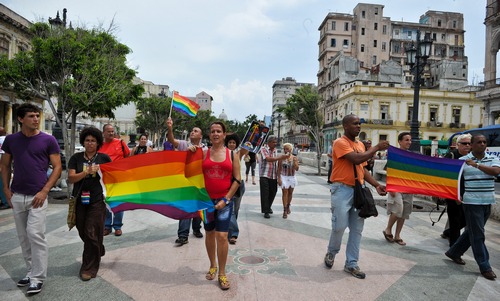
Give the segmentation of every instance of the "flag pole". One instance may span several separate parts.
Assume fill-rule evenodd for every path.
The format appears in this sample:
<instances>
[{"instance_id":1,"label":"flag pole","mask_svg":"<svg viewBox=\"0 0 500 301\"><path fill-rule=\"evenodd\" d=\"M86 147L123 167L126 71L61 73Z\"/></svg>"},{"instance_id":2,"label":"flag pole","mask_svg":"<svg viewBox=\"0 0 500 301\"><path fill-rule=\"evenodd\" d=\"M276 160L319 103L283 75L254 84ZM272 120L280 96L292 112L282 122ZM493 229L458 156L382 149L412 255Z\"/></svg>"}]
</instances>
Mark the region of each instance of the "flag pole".
<instances>
[{"instance_id":1,"label":"flag pole","mask_svg":"<svg viewBox=\"0 0 500 301\"><path fill-rule=\"evenodd\" d=\"M171 114L173 106L173 100L174 102L173 97L173 95L174 91L172 91L171 104L169 114L169 116L167 117L171 118Z\"/></svg>"}]
</instances>

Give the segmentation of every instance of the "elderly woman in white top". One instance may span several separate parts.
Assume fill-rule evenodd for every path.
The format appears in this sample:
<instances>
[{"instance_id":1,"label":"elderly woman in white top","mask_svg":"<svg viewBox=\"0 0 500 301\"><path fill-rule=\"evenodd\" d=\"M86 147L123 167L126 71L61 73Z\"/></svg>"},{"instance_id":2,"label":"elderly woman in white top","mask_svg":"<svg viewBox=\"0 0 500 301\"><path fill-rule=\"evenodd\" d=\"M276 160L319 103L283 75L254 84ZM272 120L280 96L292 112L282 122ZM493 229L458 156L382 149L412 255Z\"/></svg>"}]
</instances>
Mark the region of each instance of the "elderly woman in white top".
<instances>
[{"instance_id":1,"label":"elderly woman in white top","mask_svg":"<svg viewBox=\"0 0 500 301\"><path fill-rule=\"evenodd\" d=\"M297 157L292 154L293 149L293 145L289 143L285 143L283 146L283 149L286 155L289 155L288 159L278 161L278 184L282 189L283 214L283 218L286 219L289 213L291 213L290 206L292 199L294 189L297 184L295 173L299 168L298 161Z\"/></svg>"}]
</instances>

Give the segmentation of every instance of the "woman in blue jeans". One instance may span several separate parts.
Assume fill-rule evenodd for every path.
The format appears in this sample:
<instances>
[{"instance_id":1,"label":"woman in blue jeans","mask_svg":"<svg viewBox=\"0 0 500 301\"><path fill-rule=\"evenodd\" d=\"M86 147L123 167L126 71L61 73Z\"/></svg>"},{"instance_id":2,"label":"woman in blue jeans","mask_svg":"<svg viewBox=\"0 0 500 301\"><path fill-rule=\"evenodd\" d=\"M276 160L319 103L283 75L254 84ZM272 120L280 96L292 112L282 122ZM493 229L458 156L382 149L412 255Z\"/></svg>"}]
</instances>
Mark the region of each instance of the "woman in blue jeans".
<instances>
[{"instance_id":1,"label":"woman in blue jeans","mask_svg":"<svg viewBox=\"0 0 500 301\"><path fill-rule=\"evenodd\" d=\"M243 181L240 185L239 190L233 198L233 210L230 223L228 234L228 239L230 244L236 244L239 233L239 229L237 221L239 211L242 197L245 191L245 185ZM227 135L225 139L225 146L235 154L238 154L239 158L243 158L247 153L248 155L248 150L241 148L236 151L236 150L240 144L240 140L237 134L233 133Z\"/></svg>"}]
</instances>

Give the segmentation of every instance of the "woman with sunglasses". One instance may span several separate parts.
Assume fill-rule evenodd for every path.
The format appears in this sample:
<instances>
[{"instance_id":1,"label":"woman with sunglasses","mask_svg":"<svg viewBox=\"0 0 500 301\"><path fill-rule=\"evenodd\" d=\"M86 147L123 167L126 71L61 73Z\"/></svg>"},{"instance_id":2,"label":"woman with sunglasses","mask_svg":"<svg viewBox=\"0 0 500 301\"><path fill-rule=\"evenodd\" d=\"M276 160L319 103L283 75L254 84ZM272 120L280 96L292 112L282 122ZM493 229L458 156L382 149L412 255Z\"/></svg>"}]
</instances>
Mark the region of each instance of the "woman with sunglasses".
<instances>
[{"instance_id":1,"label":"woman with sunglasses","mask_svg":"<svg viewBox=\"0 0 500 301\"><path fill-rule=\"evenodd\" d=\"M445 199L447 205L446 210L448 218L447 224L448 228L443 231L442 238L449 238L449 246L451 247L456 241L460 235L461 229L465 227L466 224L465 219L463 212L462 205L456 201L451 199ZM457 137L457 147L445 155L445 158L457 159L470 153L471 147L471 134L463 134Z\"/></svg>"}]
</instances>

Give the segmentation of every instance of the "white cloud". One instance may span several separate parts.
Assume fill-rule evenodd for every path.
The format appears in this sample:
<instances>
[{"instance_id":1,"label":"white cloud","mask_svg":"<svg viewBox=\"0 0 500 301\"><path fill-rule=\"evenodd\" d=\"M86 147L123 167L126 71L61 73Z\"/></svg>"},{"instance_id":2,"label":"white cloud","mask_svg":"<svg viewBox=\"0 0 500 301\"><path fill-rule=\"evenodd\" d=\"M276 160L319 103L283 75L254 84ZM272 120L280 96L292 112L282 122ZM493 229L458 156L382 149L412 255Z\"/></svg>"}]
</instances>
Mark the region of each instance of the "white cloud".
<instances>
[{"instance_id":1,"label":"white cloud","mask_svg":"<svg viewBox=\"0 0 500 301\"><path fill-rule=\"evenodd\" d=\"M260 117L271 114L273 81L290 76L301 82L316 83L319 32L318 27L329 12L352 13L359 0L338 1L332 0L207 0L163 1L143 0L140 4L134 0L109 0L105 1L91 0L67 0L63 3L58 0L3 0L2 3L27 19L34 21L47 20L65 7L68 9L68 20L74 24L85 24L88 28L102 23L108 24L113 20L119 27L116 33L118 40L131 48L134 52L128 56L128 65L137 68L142 79L174 88L189 96L205 91L214 97L214 112L217 116L224 109L229 118L243 121L248 114L255 114ZM431 0L422 0L410 9L405 1L380 0L376 2L385 6L383 15L397 21L418 22L419 17L428 10L463 12L466 29L465 49L469 59L469 79L475 77L476 83L483 78L485 18L484 5L478 5L475 1Z\"/></svg>"},{"instance_id":2,"label":"white cloud","mask_svg":"<svg viewBox=\"0 0 500 301\"><path fill-rule=\"evenodd\" d=\"M254 114L261 119L266 115L270 115L269 105L272 93L272 87L257 80L253 80L245 82L241 82L239 79L235 79L227 87L222 84L218 84L214 89L210 89L206 88L202 89L213 97L212 109L215 116L219 116L223 108L229 120L235 120L244 121L248 115Z\"/></svg>"}]
</instances>

